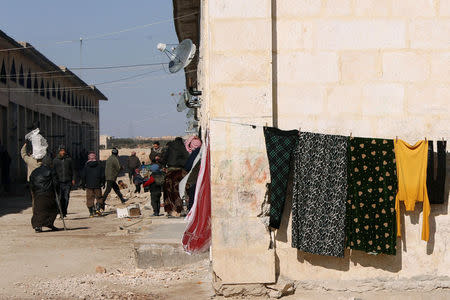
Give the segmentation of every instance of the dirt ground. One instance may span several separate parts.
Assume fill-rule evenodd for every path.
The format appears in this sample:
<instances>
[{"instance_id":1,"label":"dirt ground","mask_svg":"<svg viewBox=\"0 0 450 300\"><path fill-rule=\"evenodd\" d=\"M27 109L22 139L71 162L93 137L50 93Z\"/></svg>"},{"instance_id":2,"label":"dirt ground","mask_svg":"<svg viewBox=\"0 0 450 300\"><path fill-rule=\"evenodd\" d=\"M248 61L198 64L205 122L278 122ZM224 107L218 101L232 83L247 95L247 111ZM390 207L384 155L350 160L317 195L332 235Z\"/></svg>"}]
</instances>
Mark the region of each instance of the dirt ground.
<instances>
[{"instance_id":1,"label":"dirt ground","mask_svg":"<svg viewBox=\"0 0 450 300\"><path fill-rule=\"evenodd\" d=\"M144 217L140 219L118 219L114 213L101 217L89 218L83 190L72 191L66 224L69 231L35 233L31 226L31 202L28 196L23 196L24 187L20 187L15 196L2 197L0 204L0 277L0 299L181 299L209 299L212 294L209 261L204 261L180 268L139 270L135 268L133 242L134 236L151 224L150 211L143 209ZM141 198L131 198L129 202L144 204L148 200L143 194ZM120 203L116 198L108 200L111 210ZM96 266L104 267L106 273L96 273ZM62 221L58 219L54 222L57 227L62 227Z\"/></svg>"},{"instance_id":2,"label":"dirt ground","mask_svg":"<svg viewBox=\"0 0 450 300\"><path fill-rule=\"evenodd\" d=\"M102 217L89 218L85 205L84 190L72 191L68 217L66 221L69 231L35 233L30 224L31 214L31 201L24 193L25 187L20 187L15 196L7 197L2 196L0 200L0 292L0 299L174 299L224 299L215 295L211 283L211 267L208 259L193 264L180 267L139 270L135 266L134 241L158 222L150 218L151 210L142 209L143 217L138 219L117 219L114 208L121 205L115 196L108 200L110 214ZM377 291L362 293L354 293L325 290L300 290L282 299L317 299L332 300L361 299L368 300L383 299L387 300L406 299L450 299L450 289L423 291L424 292L410 291L397 292ZM148 200L148 196L143 194L138 197L130 197L129 203L141 203L141 209ZM268 299L268 297L235 296L226 299ZM62 220L56 219L55 226L62 227ZM102 272L95 272L99 265Z\"/></svg>"}]
</instances>

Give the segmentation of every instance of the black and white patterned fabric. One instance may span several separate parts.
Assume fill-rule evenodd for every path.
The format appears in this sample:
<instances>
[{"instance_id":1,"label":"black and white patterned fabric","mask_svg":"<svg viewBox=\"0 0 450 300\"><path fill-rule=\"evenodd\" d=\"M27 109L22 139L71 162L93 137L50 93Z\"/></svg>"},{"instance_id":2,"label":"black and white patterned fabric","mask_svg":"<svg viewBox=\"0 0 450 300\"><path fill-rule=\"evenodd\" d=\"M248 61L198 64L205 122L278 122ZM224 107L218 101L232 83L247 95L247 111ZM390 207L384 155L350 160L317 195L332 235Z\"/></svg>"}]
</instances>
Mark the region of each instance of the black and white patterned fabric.
<instances>
[{"instance_id":1,"label":"black and white patterned fabric","mask_svg":"<svg viewBox=\"0 0 450 300\"><path fill-rule=\"evenodd\" d=\"M302 251L315 254L340 257L344 257L345 241L345 223L347 180L347 153L348 137L332 135L328 135L305 132L300 132L298 146L294 153L295 165L292 216L292 246Z\"/></svg>"}]
</instances>

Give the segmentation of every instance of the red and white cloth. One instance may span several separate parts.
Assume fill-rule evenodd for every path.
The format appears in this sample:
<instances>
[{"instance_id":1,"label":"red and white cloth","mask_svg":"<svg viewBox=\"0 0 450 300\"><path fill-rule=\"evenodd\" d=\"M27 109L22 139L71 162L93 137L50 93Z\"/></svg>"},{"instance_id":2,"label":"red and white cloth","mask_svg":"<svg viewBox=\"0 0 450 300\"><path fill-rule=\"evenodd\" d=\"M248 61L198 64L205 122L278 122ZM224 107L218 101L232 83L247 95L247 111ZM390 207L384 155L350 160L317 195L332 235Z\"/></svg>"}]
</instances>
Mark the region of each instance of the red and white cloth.
<instances>
[{"instance_id":1,"label":"red and white cloth","mask_svg":"<svg viewBox=\"0 0 450 300\"><path fill-rule=\"evenodd\" d=\"M208 251L211 241L211 187L210 164L210 156L209 137L207 134L200 153L201 157L201 161L199 175L197 181L193 207L192 207L187 216L186 219L188 223L182 239L183 248L187 253L192 254L204 252Z\"/></svg>"}]
</instances>

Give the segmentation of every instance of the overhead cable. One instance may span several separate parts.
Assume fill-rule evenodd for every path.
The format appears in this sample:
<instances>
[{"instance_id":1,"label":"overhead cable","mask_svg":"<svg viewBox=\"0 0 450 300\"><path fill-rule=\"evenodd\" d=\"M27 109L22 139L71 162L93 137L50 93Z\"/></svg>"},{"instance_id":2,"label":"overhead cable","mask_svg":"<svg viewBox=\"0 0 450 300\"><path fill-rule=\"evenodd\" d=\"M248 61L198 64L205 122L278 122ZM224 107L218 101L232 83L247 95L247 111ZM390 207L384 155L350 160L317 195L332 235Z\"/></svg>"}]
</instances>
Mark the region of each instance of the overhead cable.
<instances>
[{"instance_id":1,"label":"overhead cable","mask_svg":"<svg viewBox=\"0 0 450 300\"><path fill-rule=\"evenodd\" d=\"M177 17L163 20L142 25L132 27L117 31L106 33L85 37L81 37L77 39L61 41L59 41L41 46L42 47L48 47L48 45L58 45L72 43L89 40L93 40L109 36L115 35L140 29L168 22L198 14L199 12L192 13ZM28 46L11 48L4 49L0 49L0 52L20 50L30 49L35 47L31 45Z\"/></svg>"}]
</instances>

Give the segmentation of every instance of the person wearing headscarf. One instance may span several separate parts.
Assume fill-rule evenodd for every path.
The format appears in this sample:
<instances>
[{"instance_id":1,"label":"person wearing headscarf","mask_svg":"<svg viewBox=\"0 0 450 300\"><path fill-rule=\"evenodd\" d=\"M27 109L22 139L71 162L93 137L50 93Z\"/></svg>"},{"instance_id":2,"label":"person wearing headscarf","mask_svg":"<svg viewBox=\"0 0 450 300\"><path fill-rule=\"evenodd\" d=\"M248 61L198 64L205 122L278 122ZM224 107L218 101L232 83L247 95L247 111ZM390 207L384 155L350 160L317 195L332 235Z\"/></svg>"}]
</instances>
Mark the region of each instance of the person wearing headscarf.
<instances>
[{"instance_id":1,"label":"person wearing headscarf","mask_svg":"<svg viewBox=\"0 0 450 300\"><path fill-rule=\"evenodd\" d=\"M202 144L202 143L199 137L195 135L194 135L190 137L185 141L185 146L187 151L190 153L196 149L200 148Z\"/></svg>"},{"instance_id":2,"label":"person wearing headscarf","mask_svg":"<svg viewBox=\"0 0 450 300\"><path fill-rule=\"evenodd\" d=\"M36 233L43 232L42 227L47 227L51 229L51 231L57 231L60 229L54 226L54 222L58 212L58 208L56 196L56 189L58 185L58 180L55 172L47 163L43 163L32 171L29 178L30 187L33 198L33 214L31 220L31 224Z\"/></svg>"},{"instance_id":3,"label":"person wearing headscarf","mask_svg":"<svg viewBox=\"0 0 450 300\"><path fill-rule=\"evenodd\" d=\"M133 182L133 175L134 177L135 170L141 167L141 163L139 159L136 155L136 152L132 150L131 154L128 159L128 174L130 182L131 185Z\"/></svg>"},{"instance_id":4,"label":"person wearing headscarf","mask_svg":"<svg viewBox=\"0 0 450 300\"><path fill-rule=\"evenodd\" d=\"M88 159L83 170L81 174L81 187L86 190L86 205L89 211L90 217L93 217L96 212L97 215L101 215L103 210L104 202L101 189L105 184L105 172L103 167L97 159L95 152L90 152L87 157Z\"/></svg>"},{"instance_id":5,"label":"person wearing headscarf","mask_svg":"<svg viewBox=\"0 0 450 300\"><path fill-rule=\"evenodd\" d=\"M199 137L194 135L189 138L185 143L186 149L190 154L184 168L189 174L186 183L186 191L185 193L188 197L188 206L187 204L188 212L192 208L194 201L195 192L196 188L196 184L199 172L200 166L200 160L194 165L195 160L199 154L201 147L202 143Z\"/></svg>"}]
</instances>

